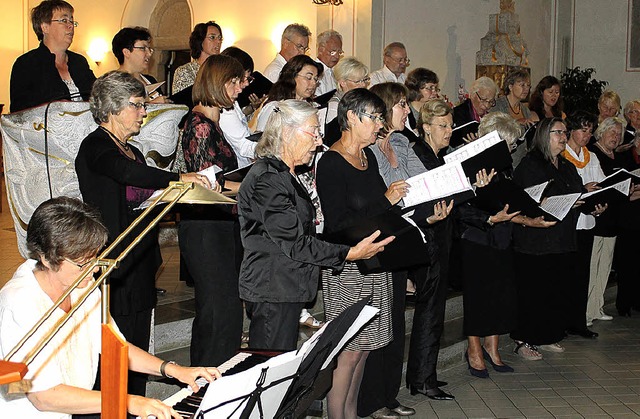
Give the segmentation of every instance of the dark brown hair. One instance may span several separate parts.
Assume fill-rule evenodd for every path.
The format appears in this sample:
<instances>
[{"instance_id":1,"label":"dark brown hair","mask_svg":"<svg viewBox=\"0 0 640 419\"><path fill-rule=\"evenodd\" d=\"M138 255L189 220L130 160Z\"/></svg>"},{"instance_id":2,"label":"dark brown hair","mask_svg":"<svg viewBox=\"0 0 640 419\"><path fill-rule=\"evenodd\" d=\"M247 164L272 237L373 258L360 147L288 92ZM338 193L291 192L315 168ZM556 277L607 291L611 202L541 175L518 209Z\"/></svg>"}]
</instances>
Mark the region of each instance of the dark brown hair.
<instances>
[{"instance_id":1,"label":"dark brown hair","mask_svg":"<svg viewBox=\"0 0 640 419\"><path fill-rule=\"evenodd\" d=\"M225 85L234 78L242 79L244 75L244 70L239 61L232 57L225 55L212 55L207 58L198 72L192 91L192 99L194 104L200 104L204 106L213 106L228 109L233 107L233 101L228 95L226 91Z\"/></svg>"},{"instance_id":2,"label":"dark brown hair","mask_svg":"<svg viewBox=\"0 0 640 419\"><path fill-rule=\"evenodd\" d=\"M73 6L64 0L45 0L31 10L31 20L33 29L39 41L43 41L44 35L41 28L41 24L46 23L50 23L55 10L69 10L72 14L74 10Z\"/></svg>"}]
</instances>

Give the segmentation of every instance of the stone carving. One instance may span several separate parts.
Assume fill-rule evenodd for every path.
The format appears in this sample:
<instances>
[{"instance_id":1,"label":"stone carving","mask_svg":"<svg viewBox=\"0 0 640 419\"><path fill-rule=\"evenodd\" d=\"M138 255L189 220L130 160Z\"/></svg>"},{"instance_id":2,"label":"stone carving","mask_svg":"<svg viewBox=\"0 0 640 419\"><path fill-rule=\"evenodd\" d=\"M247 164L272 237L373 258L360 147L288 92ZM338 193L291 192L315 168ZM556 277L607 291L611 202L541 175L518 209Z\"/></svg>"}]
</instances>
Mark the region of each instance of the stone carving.
<instances>
[{"instance_id":1,"label":"stone carving","mask_svg":"<svg viewBox=\"0 0 640 419\"><path fill-rule=\"evenodd\" d=\"M85 102L52 102L47 113L47 142L44 141L45 113L46 105L2 116L0 127L2 131L5 174L8 204L13 218L18 242L18 248L22 256L26 258L26 227L35 208L50 197L49 188L54 197L63 195L81 198L74 165L75 157L83 139L98 127L89 110L89 104ZM179 105L155 105L149 104L148 114L140 134L129 141L140 149L149 165L169 170L175 156L178 134L178 122L188 111L187 107ZM47 155L51 182L49 186L47 170Z\"/></svg>"},{"instance_id":2,"label":"stone carving","mask_svg":"<svg viewBox=\"0 0 640 419\"><path fill-rule=\"evenodd\" d=\"M496 14L491 14L489 20L489 29L487 33L481 40L481 48L476 54L476 65L481 66L506 65L507 66L528 66L528 50L525 42L520 33L520 27L519 18L515 11L515 2L512 0L500 0L500 13Z\"/></svg>"}]
</instances>

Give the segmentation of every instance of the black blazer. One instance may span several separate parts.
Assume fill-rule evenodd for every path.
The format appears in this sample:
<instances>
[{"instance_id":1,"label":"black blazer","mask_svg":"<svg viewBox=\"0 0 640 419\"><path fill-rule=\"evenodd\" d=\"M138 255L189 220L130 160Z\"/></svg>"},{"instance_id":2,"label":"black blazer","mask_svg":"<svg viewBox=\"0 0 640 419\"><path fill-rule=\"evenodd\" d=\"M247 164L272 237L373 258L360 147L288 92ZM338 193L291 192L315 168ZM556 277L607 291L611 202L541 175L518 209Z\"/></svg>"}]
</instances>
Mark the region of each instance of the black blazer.
<instances>
[{"instance_id":1,"label":"black blazer","mask_svg":"<svg viewBox=\"0 0 640 419\"><path fill-rule=\"evenodd\" d=\"M62 100L70 100L70 95L67 86L61 78L55 66L55 55L41 42L39 47L24 54L17 59L12 68L10 84L10 112L15 112L40 105L51 101ZM67 50L69 72L84 101L88 101L92 86L96 78L89 66L87 61L83 56Z\"/></svg>"},{"instance_id":2,"label":"black blazer","mask_svg":"<svg viewBox=\"0 0 640 419\"><path fill-rule=\"evenodd\" d=\"M350 247L324 242L315 237L315 210L307 192L290 173L286 164L276 158L260 158L254 164L242 183L237 197L242 243L245 250L240 272L240 297L244 300L254 302L307 302L315 298L318 284L320 266L340 270L343 266Z\"/></svg>"}]
</instances>

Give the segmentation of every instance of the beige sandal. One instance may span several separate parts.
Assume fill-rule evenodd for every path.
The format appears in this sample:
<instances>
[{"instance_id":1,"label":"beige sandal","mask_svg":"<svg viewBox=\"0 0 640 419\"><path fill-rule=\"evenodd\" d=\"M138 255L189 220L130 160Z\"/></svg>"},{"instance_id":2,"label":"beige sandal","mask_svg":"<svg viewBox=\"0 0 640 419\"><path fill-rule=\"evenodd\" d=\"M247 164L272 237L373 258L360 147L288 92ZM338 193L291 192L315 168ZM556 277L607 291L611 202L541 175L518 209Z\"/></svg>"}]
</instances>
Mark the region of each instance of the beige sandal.
<instances>
[{"instance_id":1,"label":"beige sandal","mask_svg":"<svg viewBox=\"0 0 640 419\"><path fill-rule=\"evenodd\" d=\"M516 341L516 346L514 352L522 358L526 360L532 361L539 360L543 359L543 355L538 351L536 345L531 345L525 342L520 342Z\"/></svg>"}]
</instances>

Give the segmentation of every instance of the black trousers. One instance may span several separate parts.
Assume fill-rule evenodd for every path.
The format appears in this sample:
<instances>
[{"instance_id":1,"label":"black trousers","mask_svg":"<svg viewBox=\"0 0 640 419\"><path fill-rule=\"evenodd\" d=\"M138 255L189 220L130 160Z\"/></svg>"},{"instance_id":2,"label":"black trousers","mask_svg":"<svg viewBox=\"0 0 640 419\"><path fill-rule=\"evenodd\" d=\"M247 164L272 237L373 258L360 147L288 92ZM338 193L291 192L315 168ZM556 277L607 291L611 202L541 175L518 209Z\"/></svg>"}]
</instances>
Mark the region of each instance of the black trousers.
<instances>
[{"instance_id":1,"label":"black trousers","mask_svg":"<svg viewBox=\"0 0 640 419\"><path fill-rule=\"evenodd\" d=\"M590 265L594 236L592 230L577 230L577 251L574 258L574 270L575 274L566 278L567 282L566 308L567 322L567 329L578 330L584 330L586 327L586 309L587 305L590 274Z\"/></svg>"},{"instance_id":2,"label":"black trousers","mask_svg":"<svg viewBox=\"0 0 640 419\"><path fill-rule=\"evenodd\" d=\"M250 302L246 301L245 304L247 315L251 321L249 332L249 343L251 348L256 349L264 349L288 351L295 350L297 346L300 312L305 305L305 302L282 303L260 302Z\"/></svg>"},{"instance_id":3,"label":"black trousers","mask_svg":"<svg viewBox=\"0 0 640 419\"><path fill-rule=\"evenodd\" d=\"M440 268L440 262L437 258L431 265L415 269L410 275L414 281L416 289L416 300L410 344L406 378L407 384L421 388L432 389L437 387L437 375L436 368L440 344L440 340L444 327L444 317L448 285L446 276L441 275Z\"/></svg>"},{"instance_id":4,"label":"black trousers","mask_svg":"<svg viewBox=\"0 0 640 419\"><path fill-rule=\"evenodd\" d=\"M400 405L397 398L402 379L402 373L405 343L405 308L407 271L392 273L393 283L393 295L392 316L393 338L392 342L384 347L370 352L367 358L358 398L358 415L364 417L383 407L395 408Z\"/></svg>"},{"instance_id":5,"label":"black trousers","mask_svg":"<svg viewBox=\"0 0 640 419\"><path fill-rule=\"evenodd\" d=\"M239 261L242 256L238 222L231 220L182 220L179 226L179 241L182 254L194 282L196 314L193 322L190 352L192 366L217 366L234 356L241 344L242 328L242 303L239 297L238 284Z\"/></svg>"},{"instance_id":6,"label":"black trousers","mask_svg":"<svg viewBox=\"0 0 640 419\"><path fill-rule=\"evenodd\" d=\"M616 307L619 312L623 314L629 312L632 307L635 311L640 311L640 264L637 259L640 242L640 231L628 229L619 234L617 239L615 251L616 253L616 270L618 287L616 301Z\"/></svg>"}]
</instances>

